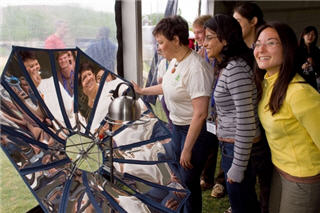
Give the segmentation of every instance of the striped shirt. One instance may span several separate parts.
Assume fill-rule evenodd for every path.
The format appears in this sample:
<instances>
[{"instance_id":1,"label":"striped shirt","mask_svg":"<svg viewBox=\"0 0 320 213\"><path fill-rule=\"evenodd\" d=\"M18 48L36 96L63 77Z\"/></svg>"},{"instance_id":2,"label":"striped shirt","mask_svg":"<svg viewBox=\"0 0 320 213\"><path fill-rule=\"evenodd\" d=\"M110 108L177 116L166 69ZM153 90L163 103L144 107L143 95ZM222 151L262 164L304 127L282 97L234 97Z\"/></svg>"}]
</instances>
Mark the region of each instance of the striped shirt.
<instances>
[{"instance_id":1,"label":"striped shirt","mask_svg":"<svg viewBox=\"0 0 320 213\"><path fill-rule=\"evenodd\" d=\"M222 69L214 92L214 96L217 113L217 135L220 141L229 142L234 142L234 155L232 165L227 174L229 178L237 182L241 182L244 176L244 171L246 170L251 150L252 144L254 139L260 136L259 122L257 112L257 92L253 77L252 69L250 67L241 57L236 60L233 60L228 63L226 67Z\"/></svg>"}]
</instances>

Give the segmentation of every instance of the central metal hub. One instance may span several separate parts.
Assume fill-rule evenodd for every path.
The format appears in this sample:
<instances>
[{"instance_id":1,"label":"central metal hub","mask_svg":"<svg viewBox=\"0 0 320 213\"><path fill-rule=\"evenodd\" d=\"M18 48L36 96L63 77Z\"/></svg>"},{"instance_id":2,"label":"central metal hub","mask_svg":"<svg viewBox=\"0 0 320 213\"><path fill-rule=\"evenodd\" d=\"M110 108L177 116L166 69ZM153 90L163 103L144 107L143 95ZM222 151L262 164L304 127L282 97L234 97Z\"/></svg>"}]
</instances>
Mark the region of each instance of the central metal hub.
<instances>
[{"instance_id":1,"label":"central metal hub","mask_svg":"<svg viewBox=\"0 0 320 213\"><path fill-rule=\"evenodd\" d=\"M94 172L98 170L101 166L102 164L102 154L101 150L98 146L98 145L97 141L85 136L79 134L75 134L67 138L66 149L66 153L67 155L78 169L84 170L90 172Z\"/></svg>"}]
</instances>

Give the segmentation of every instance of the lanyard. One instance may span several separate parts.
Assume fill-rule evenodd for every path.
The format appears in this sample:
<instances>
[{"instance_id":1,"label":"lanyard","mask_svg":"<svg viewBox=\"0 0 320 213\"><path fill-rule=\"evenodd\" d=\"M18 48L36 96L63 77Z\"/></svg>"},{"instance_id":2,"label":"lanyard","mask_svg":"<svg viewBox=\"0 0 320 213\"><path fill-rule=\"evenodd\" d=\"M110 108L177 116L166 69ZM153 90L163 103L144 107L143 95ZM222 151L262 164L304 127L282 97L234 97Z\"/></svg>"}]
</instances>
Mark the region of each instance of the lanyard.
<instances>
[{"instance_id":1,"label":"lanyard","mask_svg":"<svg viewBox=\"0 0 320 213\"><path fill-rule=\"evenodd\" d=\"M220 70L219 73L218 73L216 81L215 80L214 85L211 96L211 107L212 109L210 114L211 114L213 118L215 114L214 106L215 107L214 91L215 91L217 84L219 80L220 74ZM216 60L215 57L211 62L210 59L208 57L206 50L205 53L205 60L211 65L214 70L215 66Z\"/></svg>"},{"instance_id":2,"label":"lanyard","mask_svg":"<svg viewBox=\"0 0 320 213\"><path fill-rule=\"evenodd\" d=\"M214 68L216 61L215 57L211 62L210 59L208 57L206 50L205 52L205 58L206 62L207 62Z\"/></svg>"},{"instance_id":3,"label":"lanyard","mask_svg":"<svg viewBox=\"0 0 320 213\"><path fill-rule=\"evenodd\" d=\"M214 93L218 83L221 73L221 72L220 70L217 74L216 81L215 79L214 85L211 96L211 113L210 113L213 118L215 117L215 102Z\"/></svg>"},{"instance_id":4,"label":"lanyard","mask_svg":"<svg viewBox=\"0 0 320 213\"><path fill-rule=\"evenodd\" d=\"M211 107L214 107L215 105L214 92L216 88L218 81L219 81L220 73L217 75L217 78L214 84L213 90L211 96Z\"/></svg>"}]
</instances>

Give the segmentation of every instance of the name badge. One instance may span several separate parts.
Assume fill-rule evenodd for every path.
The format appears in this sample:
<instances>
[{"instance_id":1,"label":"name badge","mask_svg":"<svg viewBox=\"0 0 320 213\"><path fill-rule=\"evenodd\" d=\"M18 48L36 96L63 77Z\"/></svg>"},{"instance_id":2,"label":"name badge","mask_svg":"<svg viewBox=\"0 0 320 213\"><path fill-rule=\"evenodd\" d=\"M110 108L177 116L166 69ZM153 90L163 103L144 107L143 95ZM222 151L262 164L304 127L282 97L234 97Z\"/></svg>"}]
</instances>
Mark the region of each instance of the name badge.
<instances>
[{"instance_id":1,"label":"name badge","mask_svg":"<svg viewBox=\"0 0 320 213\"><path fill-rule=\"evenodd\" d=\"M206 124L207 131L215 135L216 135L216 128L217 130L216 125L215 123L211 121L207 121Z\"/></svg>"}]
</instances>

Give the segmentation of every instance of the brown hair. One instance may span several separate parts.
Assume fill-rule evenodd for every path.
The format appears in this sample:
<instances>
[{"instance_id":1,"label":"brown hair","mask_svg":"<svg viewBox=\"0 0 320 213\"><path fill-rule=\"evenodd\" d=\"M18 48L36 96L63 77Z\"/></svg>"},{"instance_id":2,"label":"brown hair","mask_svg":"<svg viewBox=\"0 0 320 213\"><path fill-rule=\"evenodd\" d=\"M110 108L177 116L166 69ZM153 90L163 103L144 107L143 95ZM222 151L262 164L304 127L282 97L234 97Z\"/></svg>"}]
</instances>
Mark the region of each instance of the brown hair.
<instances>
[{"instance_id":1,"label":"brown hair","mask_svg":"<svg viewBox=\"0 0 320 213\"><path fill-rule=\"evenodd\" d=\"M266 23L265 22L263 17L263 13L261 9L256 3L252 2L240 2L239 4L238 2L234 8L234 12L236 12L240 14L243 17L250 21L255 17L257 18L257 24L255 25L255 29Z\"/></svg>"},{"instance_id":2,"label":"brown hair","mask_svg":"<svg viewBox=\"0 0 320 213\"><path fill-rule=\"evenodd\" d=\"M30 51L20 51L21 60L24 62L29 59L33 60L37 60L35 53Z\"/></svg>"},{"instance_id":3,"label":"brown hair","mask_svg":"<svg viewBox=\"0 0 320 213\"><path fill-rule=\"evenodd\" d=\"M298 44L296 35L292 28L286 24L278 22L272 22L261 26L258 30L256 36L256 40L257 40L262 31L267 28L271 28L275 30L278 34L280 39L283 51L282 53L283 57L283 62L280 68L279 75L274 85L269 103L269 108L273 115L279 112L285 98L288 86L291 81L297 72L299 68L297 57L297 50ZM260 100L262 96L262 83L266 70L261 70L255 61L254 68L254 74L257 88L258 92L258 100Z\"/></svg>"},{"instance_id":4,"label":"brown hair","mask_svg":"<svg viewBox=\"0 0 320 213\"><path fill-rule=\"evenodd\" d=\"M189 38L189 33L188 24L186 20L180 16L170 16L172 17L168 17L161 19L152 32L154 36L161 34L165 37L170 41L174 40L174 36L178 36L181 45L188 45L189 43L188 36Z\"/></svg>"}]
</instances>

